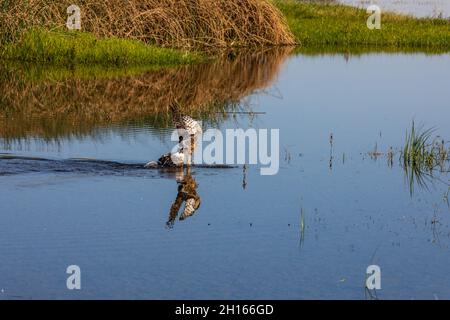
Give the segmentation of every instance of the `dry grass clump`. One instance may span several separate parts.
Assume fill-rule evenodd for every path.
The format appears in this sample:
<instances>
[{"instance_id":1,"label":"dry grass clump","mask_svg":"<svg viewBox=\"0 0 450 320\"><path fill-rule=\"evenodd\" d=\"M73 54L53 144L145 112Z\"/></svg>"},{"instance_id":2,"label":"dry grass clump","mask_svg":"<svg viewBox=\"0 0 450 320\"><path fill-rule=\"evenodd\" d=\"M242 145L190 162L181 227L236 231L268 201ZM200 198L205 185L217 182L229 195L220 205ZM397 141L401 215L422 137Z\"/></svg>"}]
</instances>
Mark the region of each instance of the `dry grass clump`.
<instances>
[{"instance_id":1,"label":"dry grass clump","mask_svg":"<svg viewBox=\"0 0 450 320\"><path fill-rule=\"evenodd\" d=\"M79 0L75 3L81 8L81 23L83 31L90 32L101 37L114 37L138 39L147 43L167 47L190 48L209 47L249 46L294 44L294 38L288 28L280 11L268 0ZM67 7L73 4L73 0L54 1L50 0L5 0L0 6L0 41L13 40L20 36L24 29L37 26L46 27L64 27L68 16Z\"/></svg>"},{"instance_id":2,"label":"dry grass clump","mask_svg":"<svg viewBox=\"0 0 450 320\"><path fill-rule=\"evenodd\" d=\"M42 75L41 79L29 80L27 73L40 74L30 68L0 68L0 138L13 139L36 136L49 139L74 135L90 134L95 128L116 123L134 122L150 118L158 127L171 126L169 106L175 99L179 101L183 112L197 117L209 119L217 115L217 111L223 111L231 105L238 104L241 98L267 86L274 80L283 62L291 50L288 46L263 52L253 51L247 54L227 54L213 63L194 65L150 71L143 74L111 78L79 78L70 74L57 80L47 79ZM58 78L53 73L52 78Z\"/></svg>"}]
</instances>

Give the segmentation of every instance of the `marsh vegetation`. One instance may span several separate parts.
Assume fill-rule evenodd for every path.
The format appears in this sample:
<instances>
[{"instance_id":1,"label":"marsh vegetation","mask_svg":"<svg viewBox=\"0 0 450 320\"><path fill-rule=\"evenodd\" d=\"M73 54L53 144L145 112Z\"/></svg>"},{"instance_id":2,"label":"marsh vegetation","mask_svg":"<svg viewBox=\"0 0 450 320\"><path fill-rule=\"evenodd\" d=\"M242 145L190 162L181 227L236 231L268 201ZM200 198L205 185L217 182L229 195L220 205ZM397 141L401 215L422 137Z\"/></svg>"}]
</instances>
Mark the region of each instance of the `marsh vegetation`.
<instances>
[{"instance_id":1,"label":"marsh vegetation","mask_svg":"<svg viewBox=\"0 0 450 320\"><path fill-rule=\"evenodd\" d=\"M443 171L448 171L445 167L446 161L450 160L449 156L450 154L450 148L446 149L448 144L441 137L433 138L434 129L417 129L414 121L410 130L406 134L406 140L402 152L402 158L404 166L412 167L422 171L430 171L438 167Z\"/></svg>"},{"instance_id":2,"label":"marsh vegetation","mask_svg":"<svg viewBox=\"0 0 450 320\"><path fill-rule=\"evenodd\" d=\"M92 33L96 36L103 38L115 37L140 40L148 44L166 47L189 48L196 48L242 46L280 45L294 44L294 39L288 28L280 11L268 0L247 0L211 1L195 0L185 1L163 0L126 1L116 0L109 1L103 0L84 0L76 2L78 6L83 9L81 18L83 31ZM67 9L73 2L69 0L65 0L56 2L47 0L34 0L30 1L6 1L0 9L0 25L1 35L0 39L14 41L21 37L22 33L31 27L64 28L67 18Z\"/></svg>"},{"instance_id":3,"label":"marsh vegetation","mask_svg":"<svg viewBox=\"0 0 450 320\"><path fill-rule=\"evenodd\" d=\"M1 57L6 60L31 63L39 63L69 66L82 64L87 65L125 66L140 65L158 67L197 63L205 60L199 53L188 52L148 45L138 40L115 38L117 37L99 38L90 33L84 32L70 32L58 29L48 30L41 27L27 30L17 42L8 42L2 49Z\"/></svg>"},{"instance_id":4,"label":"marsh vegetation","mask_svg":"<svg viewBox=\"0 0 450 320\"><path fill-rule=\"evenodd\" d=\"M16 1L3 1L0 10L0 58L63 64L85 63L167 65L199 62L200 51L205 55L214 56L224 48L298 45L304 51L335 51L339 48L358 50L403 50L448 51L450 47L450 21L444 19L418 18L391 13L383 13L382 30L369 30L365 24L368 16L365 10L326 1L260 0L235 0L215 2L198 0L186 1L160 0L128 1L85 0L78 3L82 10L82 32L64 32L67 15L66 9L72 2L68 0L55 2L46 0Z\"/></svg>"},{"instance_id":5,"label":"marsh vegetation","mask_svg":"<svg viewBox=\"0 0 450 320\"><path fill-rule=\"evenodd\" d=\"M318 2L286 0L274 0L275 4L285 16L289 27L301 47L321 49L328 51L330 47L356 47L360 50L365 47L383 49L421 49L450 50L450 21L445 19L429 18L421 18L386 12L382 13L382 26L380 30L371 30L367 28L366 23L368 15L364 9L339 4L327 1Z\"/></svg>"},{"instance_id":6,"label":"marsh vegetation","mask_svg":"<svg viewBox=\"0 0 450 320\"><path fill-rule=\"evenodd\" d=\"M413 193L415 184L423 188L428 188L428 182L435 180L440 180L439 177L434 177L434 171L438 170L439 172L448 174L450 171L450 148L445 140L439 137L433 137L435 130L432 128L427 129L417 128L413 121L411 128L406 134L405 144L401 152L401 160L410 188L411 195ZM449 184L445 181L440 181L447 185Z\"/></svg>"}]
</instances>

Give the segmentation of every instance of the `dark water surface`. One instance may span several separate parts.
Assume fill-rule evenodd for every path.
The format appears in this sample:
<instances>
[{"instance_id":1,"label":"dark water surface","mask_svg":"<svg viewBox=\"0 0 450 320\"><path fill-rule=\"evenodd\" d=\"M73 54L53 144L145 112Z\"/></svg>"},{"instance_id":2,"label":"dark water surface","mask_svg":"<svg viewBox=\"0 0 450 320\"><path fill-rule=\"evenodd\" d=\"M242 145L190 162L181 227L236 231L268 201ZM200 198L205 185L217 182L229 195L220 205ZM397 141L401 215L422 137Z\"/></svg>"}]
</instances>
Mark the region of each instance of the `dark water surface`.
<instances>
[{"instance_id":1,"label":"dark water surface","mask_svg":"<svg viewBox=\"0 0 450 320\"><path fill-rule=\"evenodd\" d=\"M0 299L71 298L242 299L366 298L364 287L367 265L378 264L382 271L382 290L376 293L380 299L450 299L450 209L446 200L449 180L448 174L438 172L427 180L427 188L415 185L412 191L398 160L398 154L412 121L436 128L436 134L450 139L450 55L369 54L360 56L324 55L293 55L278 59L274 66L258 57L252 70L234 77L235 71L215 85L217 90L202 88L202 99L211 99L224 92L237 94L219 98L260 114L238 114L207 120L204 127L231 128L280 128L280 170L276 176L261 176L258 165L241 168L193 168L186 173L142 169L142 164L171 149L170 130L153 119L137 122L123 121L113 125L103 121L97 126L86 121L63 130L54 126L58 114L30 117L25 128L13 119L26 117L18 104L3 127L0 153L11 153L0 158ZM191 217L168 224L174 203L188 194L198 196L202 204ZM70 291L66 287L68 265L80 265L82 276L82 290ZM385 154L391 145L396 152L392 167ZM30 107L46 109L43 97ZM185 90L192 96L201 79ZM368 154L376 147L381 154L375 157ZM90 103L112 102L106 97ZM251 59L246 61L239 71L252 63ZM40 90L44 82L32 85ZM330 133L333 137L333 145L330 151ZM111 86L101 84L102 91Z\"/></svg>"}]
</instances>

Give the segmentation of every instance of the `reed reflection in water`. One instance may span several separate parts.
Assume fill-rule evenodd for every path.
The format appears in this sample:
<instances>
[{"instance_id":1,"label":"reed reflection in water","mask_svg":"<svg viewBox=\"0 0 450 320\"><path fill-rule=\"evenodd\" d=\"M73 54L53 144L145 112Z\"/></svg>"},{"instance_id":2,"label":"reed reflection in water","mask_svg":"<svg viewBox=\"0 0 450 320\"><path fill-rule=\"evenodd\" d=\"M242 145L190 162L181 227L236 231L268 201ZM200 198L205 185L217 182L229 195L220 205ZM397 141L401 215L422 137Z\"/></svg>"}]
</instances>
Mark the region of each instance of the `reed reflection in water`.
<instances>
[{"instance_id":1,"label":"reed reflection in water","mask_svg":"<svg viewBox=\"0 0 450 320\"><path fill-rule=\"evenodd\" d=\"M147 125L157 128L168 128L171 123L169 108L171 102L177 100L180 104L183 112L204 120L213 121L221 121L226 111L241 108L240 101L243 97L247 96L270 85L276 77L281 66L293 48L286 47L254 52L245 51L224 53L216 61L206 64L185 66L177 68L154 70L147 71L136 75L137 71L123 71L99 70L92 71L80 69L58 69L34 66L0 65L0 137L6 144L33 137L47 141L84 136L95 136L101 127L136 125Z\"/></svg>"}]
</instances>

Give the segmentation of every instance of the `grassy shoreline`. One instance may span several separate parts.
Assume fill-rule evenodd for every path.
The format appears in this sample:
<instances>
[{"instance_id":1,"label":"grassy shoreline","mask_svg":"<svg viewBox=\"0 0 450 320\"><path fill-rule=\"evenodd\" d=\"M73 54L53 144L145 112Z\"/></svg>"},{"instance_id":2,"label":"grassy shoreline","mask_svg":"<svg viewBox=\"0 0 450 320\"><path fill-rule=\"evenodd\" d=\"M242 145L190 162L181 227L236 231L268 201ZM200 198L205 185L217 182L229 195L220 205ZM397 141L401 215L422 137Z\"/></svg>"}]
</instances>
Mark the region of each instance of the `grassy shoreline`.
<instances>
[{"instance_id":1,"label":"grassy shoreline","mask_svg":"<svg viewBox=\"0 0 450 320\"><path fill-rule=\"evenodd\" d=\"M345 5L319 2L315 3L290 0L270 0L270 2L285 18L280 24L286 23L299 46L295 51L311 53L330 52L395 50L399 51L441 53L450 51L450 21L442 19L419 18L391 13L382 13L381 30L369 30L366 25L368 15L365 10ZM236 44L233 40L225 46L202 48L190 47L183 50L152 44L147 44L143 41L123 36L101 36L91 32L68 31L61 27L51 27L39 24L26 27L19 37L11 37L11 32L0 30L0 59L5 60L61 65L85 65L165 67L203 62L220 49L227 49L246 46L240 42ZM202 31L198 30L189 41L194 42L201 36ZM248 46L257 48L264 45L254 46L249 38Z\"/></svg>"},{"instance_id":2,"label":"grassy shoreline","mask_svg":"<svg viewBox=\"0 0 450 320\"><path fill-rule=\"evenodd\" d=\"M307 48L320 47L324 48L338 46L383 48L414 49L432 49L450 51L450 20L430 18L419 18L387 12L381 12L381 30L371 30L367 28L366 23L368 16L366 10L350 6L331 3L315 3L290 0L273 0L273 2L284 15L289 26L296 39L302 47Z\"/></svg>"},{"instance_id":3,"label":"grassy shoreline","mask_svg":"<svg viewBox=\"0 0 450 320\"><path fill-rule=\"evenodd\" d=\"M43 28L33 28L26 31L19 41L6 44L0 53L0 57L6 60L40 63L56 65L93 65L130 66L140 65L159 66L172 66L202 62L206 58L197 53L153 46L149 45L137 40L114 38L108 38L100 39L87 32L58 30L47 30Z\"/></svg>"}]
</instances>

